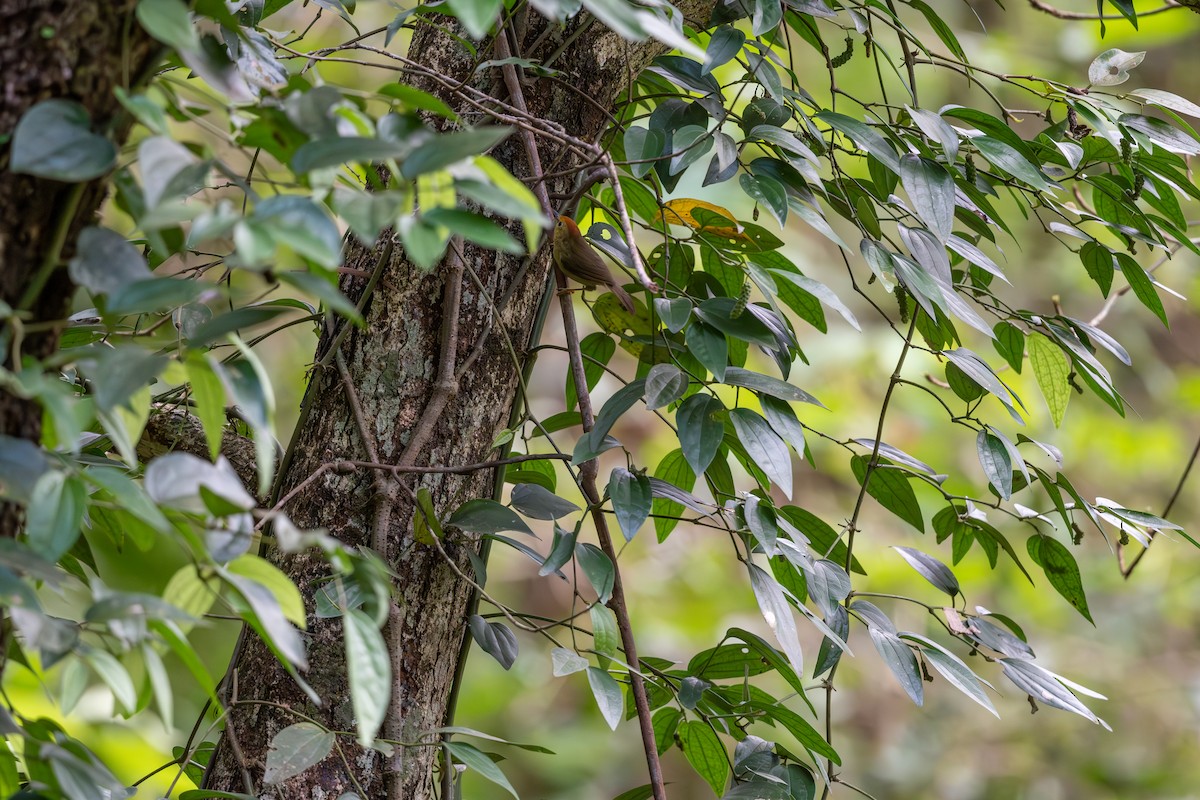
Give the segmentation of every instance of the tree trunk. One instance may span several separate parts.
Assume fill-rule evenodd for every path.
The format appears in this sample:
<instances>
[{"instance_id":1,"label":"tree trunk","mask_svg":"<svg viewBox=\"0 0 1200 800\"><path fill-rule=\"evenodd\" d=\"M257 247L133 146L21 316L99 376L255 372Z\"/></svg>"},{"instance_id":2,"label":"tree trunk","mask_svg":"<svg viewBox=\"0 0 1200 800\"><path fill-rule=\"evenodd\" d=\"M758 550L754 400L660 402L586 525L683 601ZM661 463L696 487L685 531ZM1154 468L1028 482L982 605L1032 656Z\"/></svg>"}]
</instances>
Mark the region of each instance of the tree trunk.
<instances>
[{"instance_id":1,"label":"tree trunk","mask_svg":"<svg viewBox=\"0 0 1200 800\"><path fill-rule=\"evenodd\" d=\"M133 19L136 0L81 1L45 0L0 0L0 135L5 141L0 147L0 301L21 312L20 327L8 322L1 337L4 369L20 369L20 363L12 363L14 343L19 342L20 355L39 359L55 352L74 289L63 265L71 256L79 230L91 223L107 192L107 175L82 186L14 174L9 169L11 134L23 114L36 103L51 98L75 100L88 109L96 130L108 126L121 108L113 90L143 76L159 48ZM42 411L40 404L0 388L0 434L40 442ZM21 517L19 506L0 502L0 535L15 537ZM26 299L25 293L42 269L53 270L41 291ZM110 135L119 144L130 127L128 120ZM47 322L54 324L24 332L24 327Z\"/></svg>"},{"instance_id":2,"label":"tree trunk","mask_svg":"<svg viewBox=\"0 0 1200 800\"><path fill-rule=\"evenodd\" d=\"M437 747L407 747L391 762L346 738L339 742L354 776L336 754L293 780L269 788L260 785L270 741L279 730L300 720L286 710L294 708L336 730L353 730L340 620L308 618L309 671L306 678L324 702L316 709L258 638L248 636L235 665L236 697L206 781L207 788L281 798L338 796L345 792L365 793L365 799L389 797L387 772L395 770L391 798L432 798ZM398 715L393 737L410 743L443 724L463 635L470 590L436 549L414 541L409 496L400 491L391 510L377 513L374 475L327 473L298 494L284 510L299 527L324 527L351 546L370 546L377 521L386 521L386 559L397 574L399 654L394 657L392 712ZM522 362L550 269L548 249L522 272L522 259L466 246L462 253L484 288L480 291L471 277L463 278L456 364L461 365L482 335L487 337L477 361L462 375L417 463L455 466L494 459L492 442L509 417L522 364L515 363L506 339ZM380 461L391 464L402 456L435 388L441 352L443 305L449 271L444 264L427 274L398 253L389 258L364 312L368 327L346 335L340 349ZM531 114L558 123L577 137L594 140L604 129L614 100L663 47L654 43L627 43L582 14L562 29L552 30L536 52L516 53L537 61L588 24L553 66L563 71L560 81L532 78L523 89ZM367 458L347 391L332 361L312 375L290 464L284 464L283 489L286 493L329 460ZM457 81L469 77L475 62L462 46L433 26L421 26L409 51L422 65ZM421 480L440 514L472 498L491 496L494 476L490 470L467 475L430 475ZM309 606L327 571L318 555L280 556L270 556L300 587ZM515 134L491 153L518 177L530 175L520 136ZM434 81L417 79L415 85L442 97L472 125L488 122ZM465 548L478 549L478 542L452 535L445 547L465 574L472 574ZM355 247L346 263L363 270L373 271L380 254ZM542 142L541 159L548 173L568 166L555 145ZM534 42L547 26L542 18L531 15L520 46ZM706 20L712 3L685 3L689 20ZM495 69L472 81L481 90L502 85ZM343 287L352 300L360 297L366 280L350 277ZM550 180L550 193L568 194L574 186L570 177ZM508 289L512 291L490 331L487 325L493 305ZM318 347L317 360L325 354L336 334L327 330Z\"/></svg>"}]
</instances>

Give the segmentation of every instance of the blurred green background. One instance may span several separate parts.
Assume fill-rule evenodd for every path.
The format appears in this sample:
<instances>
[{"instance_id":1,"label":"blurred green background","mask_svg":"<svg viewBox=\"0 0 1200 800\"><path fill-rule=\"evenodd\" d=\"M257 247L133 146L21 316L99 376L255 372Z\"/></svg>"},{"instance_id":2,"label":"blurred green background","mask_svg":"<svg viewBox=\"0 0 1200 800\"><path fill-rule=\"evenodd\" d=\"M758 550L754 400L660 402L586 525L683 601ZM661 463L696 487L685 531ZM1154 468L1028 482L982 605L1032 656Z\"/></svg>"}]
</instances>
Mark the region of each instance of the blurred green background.
<instances>
[{"instance_id":1,"label":"blurred green background","mask_svg":"<svg viewBox=\"0 0 1200 800\"><path fill-rule=\"evenodd\" d=\"M1088 624L1043 581L1033 588L1009 561L993 572L977 548L955 567L971 608L978 604L1017 619L1044 665L1109 697L1088 704L1115 729L1112 734L1075 716L1044 708L1031 717L1028 701L978 656L967 663L1000 689L998 721L939 679L927 687L925 708L914 708L858 629L851 640L856 658L843 660L834 697L834 744L843 756L845 779L879 798L1038 798L1200 798L1200 556L1185 541L1161 538L1127 583L1119 574L1114 553L1092 532L1077 551L1095 624ZM1019 429L995 402L991 422L1012 437L1019 432L1062 448L1066 473L1084 497L1106 496L1132 508L1161 513L1200 432L1200 325L1196 302L1163 297L1173 325L1168 333L1131 296L1118 301L1103 324L1134 356L1133 370L1105 360L1131 409L1124 421L1092 396L1074 396L1063 427L1055 431L1031 375L1004 374L1030 411L1028 428ZM613 735L601 720L582 675L554 679L545 642L521 636L521 657L508 673L478 650L471 657L455 723L554 749L555 757L501 747L503 768L525 799L604 800L645 781L636 727L625 721ZM1114 20L1101 40L1097 23L1058 21L1023 4L937 3L975 63L994 71L1040 75L1083 86L1090 59L1108 47L1150 51L1126 88L1149 85L1200 101L1200 18L1184 9L1144 18L1139 31ZM736 624L768 635L747 582L723 538L684 524L661 546L648 525L623 553L621 563L642 654L685 661ZM802 421L836 438L869 437L900 342L851 291L841 259L828 241L794 218L783 235L797 265L838 292L864 323L861 335L832 314L828 335L802 331L801 343L812 365L796 364L791 380L817 395L830 409L798 408ZM168 731L151 712L113 723L108 690L94 685L64 723L130 782L154 769L187 735L205 697L175 661L176 728ZM1089 320L1104 304L1074 255L1029 222L1015 241L1002 239L1011 305L1050 312L1055 295L1068 315ZM984 492L971 432L946 425L944 410L923 391L900 390L883 439L951 475L950 491ZM889 548L893 543L917 547L950 562L949 547L907 528L869 501L856 553L870 574L855 589L906 594L936 605L944 601ZM798 466L794 501L836 525L850 515L856 492L845 450L811 440L817 467ZM552 617L566 616L571 600L567 586L536 576L536 565L512 551L493 551L488 589L515 608ZM296 326L264 343L260 351L276 382L282 440L290 434L314 340L307 326ZM121 589L159 591L183 560L175 552L100 552L103 581ZM922 107L956 103L995 111L960 75L917 66ZM531 408L542 417L562 410L565 358L543 351L532 382ZM641 448L639 465L653 468L672 445L653 415L631 413L614 434ZM5 688L25 714L61 717L33 675L10 663ZM193 634L212 674L222 674L237 631L230 624L214 621ZM700 190L703 165L675 193L720 203L747 219L751 206L733 182ZM1200 272L1186 253L1156 272L1157 280L1191 298L1200 296ZM665 761L673 798L707 797L712 794L674 750ZM839 86L853 95L876 96L874 64L858 55L837 73ZM1195 534L1198 529L1200 476L1192 476L1171 517ZM938 637L920 606L879 602L900 627ZM814 75L811 93L827 97L827 75L808 52L795 53L798 73ZM943 379L942 366L917 353L905 369L911 380ZM356 16L364 30L396 13L386 3L361 3ZM146 782L138 797L159 797L175 775L170 769ZM465 798L500 797L499 788L467 776ZM1023 558L1026 530L993 514ZM993 86L1009 106L1042 110L1032 99ZM330 81L349 86L356 77L351 66L329 65ZM337 42L347 34L335 20L323 20L316 34ZM543 341L562 343L557 314L552 312ZM920 492L927 518L942 505L932 492ZM295 24L312 12L297 10L295 18L272 18L273 29ZM613 366L628 377L635 366L618 354ZM618 386L607 377L595 392L601 400ZM1094 13L1094 3L1071 3L1062 8ZM382 76L363 73L362 86L376 88ZM1042 124L1031 117L1021 132L1030 137ZM814 658L819 639L808 634L805 651ZM951 393L929 384L957 409ZM809 694L821 710L823 691Z\"/></svg>"}]
</instances>

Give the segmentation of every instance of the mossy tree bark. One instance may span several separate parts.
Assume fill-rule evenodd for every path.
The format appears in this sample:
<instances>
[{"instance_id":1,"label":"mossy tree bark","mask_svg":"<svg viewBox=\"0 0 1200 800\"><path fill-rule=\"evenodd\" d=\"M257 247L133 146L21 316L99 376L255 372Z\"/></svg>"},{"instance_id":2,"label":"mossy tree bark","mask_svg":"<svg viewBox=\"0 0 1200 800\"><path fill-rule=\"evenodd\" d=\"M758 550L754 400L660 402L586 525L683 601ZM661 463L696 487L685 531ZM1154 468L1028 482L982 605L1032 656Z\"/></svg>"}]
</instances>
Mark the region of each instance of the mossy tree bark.
<instances>
[{"instance_id":1,"label":"mossy tree bark","mask_svg":"<svg viewBox=\"0 0 1200 800\"><path fill-rule=\"evenodd\" d=\"M21 312L19 323L5 325L2 359L5 370L20 369L12 360L19 340L19 355L42 359L55 351L75 289L62 265L72 256L78 232L92 222L108 190L107 175L81 186L12 173L9 169L11 135L22 115L39 101L55 98L78 101L87 109L97 130L110 128L122 109L113 91L143 77L159 49L133 18L136 0L0 0L0 217L0 301ZM39 443L41 437L42 407L36 402L0 388L0 434ZM22 516L18 506L0 502L0 535L15 536ZM27 288L42 269L52 271L42 289L32 298L25 298ZM118 144L124 140L130 122L118 120L110 135Z\"/></svg>"},{"instance_id":2,"label":"mossy tree bark","mask_svg":"<svg viewBox=\"0 0 1200 800\"><path fill-rule=\"evenodd\" d=\"M432 797L437 747L408 747L392 762L346 738L340 743L354 776L336 754L293 780L269 788L260 785L270 741L279 730L299 720L287 710L297 709L335 730L353 730L340 620L309 619L308 635L311 668L306 678L324 702L316 709L261 642L249 637L235 664L237 698L206 781L207 788L244 793L247 773L258 797L337 797L345 792L365 792L368 798L389 797L387 773L393 772L391 796L415 800ZM386 558L398 575L399 646L392 704L400 739L410 743L443 724L471 592L438 551L413 540L411 503L401 491L390 514L378 515L375 476L357 473L323 476L289 502L285 512L301 527L325 527L349 545L370 546L378 519L388 519ZM507 423L526 349L551 267L547 249L524 271L522 259L467 246L455 363L460 365L482 335L488 336L482 352L450 398L418 463L454 466L492 459L494 437ZM381 462L395 463L404 451L434 389L441 353L446 265L427 273L407 261L399 250L387 262L365 309L366 329L351 331L340 348ZM563 71L560 80L530 78L523 90L530 112L586 140L595 140L605 129L615 100L662 47L654 43L628 43L583 16L542 38L535 53L524 50L545 31L546 21L531 15L517 46L524 58L543 59L571 38L555 68ZM284 468L282 488L286 493L330 460L367 458L344 382L332 365L313 374L292 460ZM462 46L433 26L420 27L408 53L424 67L507 99L495 70L471 79L474 61ZM433 475L422 478L440 512L492 492L494 475L490 470L468 475ZM327 571L318 555L274 556L273 560L301 587L309 606ZM520 178L530 174L520 136L515 134L491 153ZM444 99L472 125L489 122L434 81L418 77L412 82ZM476 541L452 537L445 547L465 574L472 574L465 549L479 547ZM570 166L555 145L541 141L541 158L548 172ZM347 264L371 272L381 251L355 248ZM684 6L689 19L707 20L712 2L693 2ZM550 194L566 195L573 189L571 176L549 181ZM342 287L352 299L360 298L366 279L352 278ZM507 290L512 292L487 334L494 305ZM327 330L318 347L318 358L327 351L336 334Z\"/></svg>"}]
</instances>

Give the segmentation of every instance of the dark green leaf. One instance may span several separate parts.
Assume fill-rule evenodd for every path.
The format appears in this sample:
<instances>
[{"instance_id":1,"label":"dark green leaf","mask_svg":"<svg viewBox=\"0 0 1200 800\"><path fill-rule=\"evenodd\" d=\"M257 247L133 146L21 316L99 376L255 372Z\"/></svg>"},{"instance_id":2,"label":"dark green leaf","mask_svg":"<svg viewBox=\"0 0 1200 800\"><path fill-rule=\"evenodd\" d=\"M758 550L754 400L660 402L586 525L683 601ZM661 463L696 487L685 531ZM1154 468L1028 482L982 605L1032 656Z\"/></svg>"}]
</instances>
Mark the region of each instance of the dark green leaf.
<instances>
[{"instance_id":1,"label":"dark green leaf","mask_svg":"<svg viewBox=\"0 0 1200 800\"><path fill-rule=\"evenodd\" d=\"M603 716L609 727L615 730L621 719L624 705L622 691L616 680L605 670L594 667L588 667L587 674L594 698Z\"/></svg>"},{"instance_id":2,"label":"dark green leaf","mask_svg":"<svg viewBox=\"0 0 1200 800\"><path fill-rule=\"evenodd\" d=\"M1149 274L1136 260L1124 253L1117 253L1116 257L1120 265L1123 274L1138 300L1158 317L1165 327L1169 325L1164 307L1154 287L1154 283Z\"/></svg>"},{"instance_id":3,"label":"dark green leaf","mask_svg":"<svg viewBox=\"0 0 1200 800\"><path fill-rule=\"evenodd\" d=\"M761 394L791 402L803 402L825 407L822 403L810 394L789 383L773 377L738 367L729 367L722 382L727 384L751 389Z\"/></svg>"},{"instance_id":4,"label":"dark green leaf","mask_svg":"<svg viewBox=\"0 0 1200 800\"><path fill-rule=\"evenodd\" d=\"M1032 560L1042 567L1051 585L1086 619L1094 624L1088 606L1078 565L1067 547L1052 537L1035 535L1028 540L1027 547Z\"/></svg>"},{"instance_id":5,"label":"dark green leaf","mask_svg":"<svg viewBox=\"0 0 1200 800\"><path fill-rule=\"evenodd\" d=\"M762 469L790 500L792 494L792 469L791 458L785 443L764 418L750 409L734 408L729 413L737 436L754 462Z\"/></svg>"},{"instance_id":6,"label":"dark green leaf","mask_svg":"<svg viewBox=\"0 0 1200 800\"><path fill-rule=\"evenodd\" d=\"M419 175L442 169L466 158L486 152L503 140L512 132L512 128L497 126L472 129L468 129L440 135L416 147L401 163L401 173L405 178L412 179Z\"/></svg>"},{"instance_id":7,"label":"dark green leaf","mask_svg":"<svg viewBox=\"0 0 1200 800\"><path fill-rule=\"evenodd\" d=\"M651 510L652 496L649 482L644 474L631 472L626 468L618 467L612 471L608 488L609 495L612 501L614 512L623 535L626 541L631 541L647 518Z\"/></svg>"},{"instance_id":8,"label":"dark green leaf","mask_svg":"<svg viewBox=\"0 0 1200 800\"><path fill-rule=\"evenodd\" d=\"M447 524L473 533L490 534L505 531L513 531L533 535L532 531L524 521L510 509L490 499L477 499L469 501L458 508L451 516Z\"/></svg>"},{"instance_id":9,"label":"dark green leaf","mask_svg":"<svg viewBox=\"0 0 1200 800\"><path fill-rule=\"evenodd\" d=\"M656 409L674 402L683 396L688 387L689 379L685 373L673 364L655 364L648 372L645 385L646 389L645 400L648 409Z\"/></svg>"},{"instance_id":10,"label":"dark green leaf","mask_svg":"<svg viewBox=\"0 0 1200 800\"><path fill-rule=\"evenodd\" d=\"M108 172L116 160L117 152L115 146L105 137L92 133L90 116L84 106L74 101L59 99L42 100L24 113L13 132L9 165L12 172L67 182L77 182L90 180Z\"/></svg>"},{"instance_id":11,"label":"dark green leaf","mask_svg":"<svg viewBox=\"0 0 1200 800\"><path fill-rule=\"evenodd\" d=\"M976 447L979 461L989 482L993 486L1003 499L1007 500L1011 497L1013 488L1013 464L1008 450L1000 440L985 429L981 429L976 438Z\"/></svg>"},{"instance_id":12,"label":"dark green leaf","mask_svg":"<svg viewBox=\"0 0 1200 800\"><path fill-rule=\"evenodd\" d=\"M877 650L886 664L913 702L919 706L923 705L923 682L921 672L916 657L909 646L904 643L895 633L870 625L869 632Z\"/></svg>"},{"instance_id":13,"label":"dark green leaf","mask_svg":"<svg viewBox=\"0 0 1200 800\"><path fill-rule=\"evenodd\" d=\"M695 474L704 473L716 454L724 435L724 426L719 416L726 410L721 401L712 395L703 392L692 396L683 402L676 413L676 422L679 433L679 439L683 454Z\"/></svg>"},{"instance_id":14,"label":"dark green leaf","mask_svg":"<svg viewBox=\"0 0 1200 800\"><path fill-rule=\"evenodd\" d=\"M580 510L578 506L554 494L536 483L526 483L515 486L511 492L511 502L521 513L533 518L547 520L557 519Z\"/></svg>"},{"instance_id":15,"label":"dark green leaf","mask_svg":"<svg viewBox=\"0 0 1200 800\"><path fill-rule=\"evenodd\" d=\"M676 734L680 740L684 755L688 762L718 795L723 792L729 775L729 764L725 750L716 734L708 723L695 720L689 720L679 724Z\"/></svg>"},{"instance_id":16,"label":"dark green leaf","mask_svg":"<svg viewBox=\"0 0 1200 800\"><path fill-rule=\"evenodd\" d=\"M954 179L946 169L935 161L909 153L900 159L900 174L902 183L912 202L917 215L942 242L946 242L952 232L955 207L955 192Z\"/></svg>"},{"instance_id":17,"label":"dark green leaf","mask_svg":"<svg viewBox=\"0 0 1200 800\"><path fill-rule=\"evenodd\" d=\"M896 546L894 548L917 572L934 586L954 598L961 593L959 583L951 570L935 558L912 548Z\"/></svg>"},{"instance_id":18,"label":"dark green leaf","mask_svg":"<svg viewBox=\"0 0 1200 800\"><path fill-rule=\"evenodd\" d=\"M469 617L468 622L472 637L481 648L490 655L506 670L510 669L515 662L519 651L517 639L511 630L501 622L489 622L477 613Z\"/></svg>"},{"instance_id":19,"label":"dark green leaf","mask_svg":"<svg viewBox=\"0 0 1200 800\"><path fill-rule=\"evenodd\" d=\"M453 741L448 741L443 744L456 759L491 782L503 788L515 798L519 796L498 766L489 756L468 743Z\"/></svg>"},{"instance_id":20,"label":"dark green leaf","mask_svg":"<svg viewBox=\"0 0 1200 800\"><path fill-rule=\"evenodd\" d=\"M881 463L870 471L869 481L866 482L866 491L884 507L923 533L924 525L922 513L914 491L907 478L903 472ZM860 485L864 485L868 472L868 459L857 455L852 458L852 470Z\"/></svg>"},{"instance_id":21,"label":"dark green leaf","mask_svg":"<svg viewBox=\"0 0 1200 800\"><path fill-rule=\"evenodd\" d=\"M374 741L391 701L391 669L387 645L375 621L360 609L349 609L342 615L350 692L359 744L364 747L370 746Z\"/></svg>"},{"instance_id":22,"label":"dark green leaf","mask_svg":"<svg viewBox=\"0 0 1200 800\"><path fill-rule=\"evenodd\" d=\"M597 547L589 543L577 543L575 552L576 560L596 592L600 603L607 603L611 596L615 577L614 567L610 559Z\"/></svg>"},{"instance_id":23,"label":"dark green leaf","mask_svg":"<svg viewBox=\"0 0 1200 800\"><path fill-rule=\"evenodd\" d=\"M654 471L654 478L661 480L685 492L690 492L695 484L696 476L680 448L676 448L663 457ZM665 540L678 523L677 517L685 510L683 504L656 493L651 507L657 537L660 542Z\"/></svg>"}]
</instances>

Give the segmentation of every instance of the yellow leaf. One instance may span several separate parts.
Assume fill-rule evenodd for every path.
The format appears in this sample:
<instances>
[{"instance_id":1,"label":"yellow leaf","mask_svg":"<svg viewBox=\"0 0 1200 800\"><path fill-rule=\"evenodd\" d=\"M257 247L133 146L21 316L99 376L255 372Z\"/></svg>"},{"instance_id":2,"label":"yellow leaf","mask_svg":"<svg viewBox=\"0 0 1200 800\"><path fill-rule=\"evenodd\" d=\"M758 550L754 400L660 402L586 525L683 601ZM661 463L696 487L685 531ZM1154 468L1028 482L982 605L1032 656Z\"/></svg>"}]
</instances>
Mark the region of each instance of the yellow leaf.
<instances>
[{"instance_id":1,"label":"yellow leaf","mask_svg":"<svg viewBox=\"0 0 1200 800\"><path fill-rule=\"evenodd\" d=\"M652 222L657 223L665 220L668 224L685 225L699 231L703 231L724 237L745 238L743 228L731 212L724 208L701 200L686 198L678 198L665 203ZM696 219L694 213L698 208L725 218L730 222L728 226L705 224Z\"/></svg>"},{"instance_id":2,"label":"yellow leaf","mask_svg":"<svg viewBox=\"0 0 1200 800\"><path fill-rule=\"evenodd\" d=\"M306 628L306 616L302 596L293 582L279 569L260 557L245 553L227 564L229 571L257 582L269 590L276 599L285 618L301 629Z\"/></svg>"}]
</instances>

